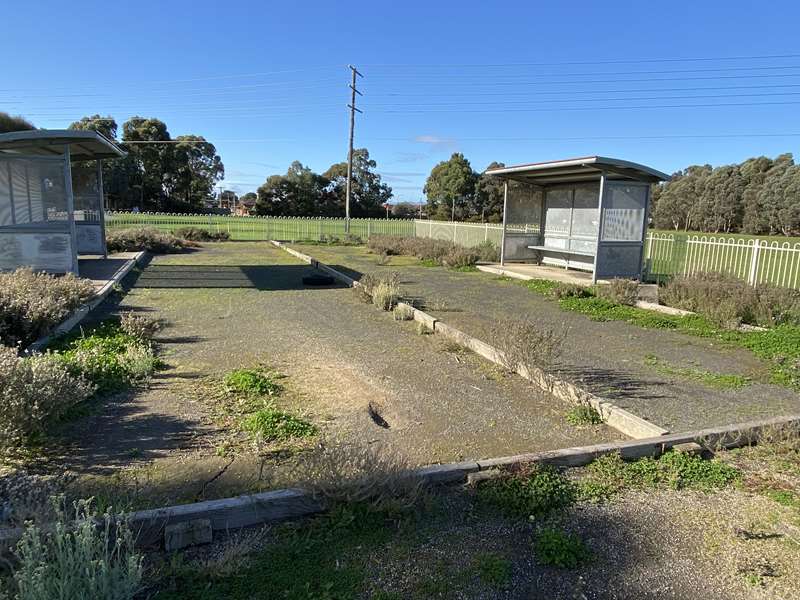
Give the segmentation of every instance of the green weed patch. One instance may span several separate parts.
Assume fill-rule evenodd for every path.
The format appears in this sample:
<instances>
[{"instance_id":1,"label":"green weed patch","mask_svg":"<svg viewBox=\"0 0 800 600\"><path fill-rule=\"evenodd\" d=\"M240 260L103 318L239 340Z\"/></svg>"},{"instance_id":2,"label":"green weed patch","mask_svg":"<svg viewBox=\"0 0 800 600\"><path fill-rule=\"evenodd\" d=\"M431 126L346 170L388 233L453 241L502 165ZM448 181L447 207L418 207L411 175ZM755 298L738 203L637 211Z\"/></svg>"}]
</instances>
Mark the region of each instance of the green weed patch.
<instances>
[{"instance_id":1,"label":"green weed patch","mask_svg":"<svg viewBox=\"0 0 800 600\"><path fill-rule=\"evenodd\" d=\"M477 489L477 497L481 503L495 507L507 514L524 517L545 515L549 512L571 506L576 501L576 490L574 484L555 468L543 464L526 473L509 475L486 481L480 484Z\"/></svg>"},{"instance_id":2,"label":"green weed patch","mask_svg":"<svg viewBox=\"0 0 800 600\"><path fill-rule=\"evenodd\" d=\"M591 559L591 553L578 536L550 528L539 531L534 544L534 549L537 561L543 564L563 568L572 569Z\"/></svg>"},{"instance_id":3,"label":"green weed patch","mask_svg":"<svg viewBox=\"0 0 800 600\"><path fill-rule=\"evenodd\" d=\"M267 407L259 410L245 418L242 424L243 429L263 441L285 441L297 438L311 437L317 433L317 428L312 424L295 416L271 407Z\"/></svg>"},{"instance_id":4,"label":"green weed patch","mask_svg":"<svg viewBox=\"0 0 800 600\"><path fill-rule=\"evenodd\" d=\"M717 389L738 389L750 384L750 379L742 375L717 373L693 368L683 367L677 367L663 362L654 355L647 355L645 358L645 364L662 374L684 378L698 381L704 385Z\"/></svg>"}]
</instances>

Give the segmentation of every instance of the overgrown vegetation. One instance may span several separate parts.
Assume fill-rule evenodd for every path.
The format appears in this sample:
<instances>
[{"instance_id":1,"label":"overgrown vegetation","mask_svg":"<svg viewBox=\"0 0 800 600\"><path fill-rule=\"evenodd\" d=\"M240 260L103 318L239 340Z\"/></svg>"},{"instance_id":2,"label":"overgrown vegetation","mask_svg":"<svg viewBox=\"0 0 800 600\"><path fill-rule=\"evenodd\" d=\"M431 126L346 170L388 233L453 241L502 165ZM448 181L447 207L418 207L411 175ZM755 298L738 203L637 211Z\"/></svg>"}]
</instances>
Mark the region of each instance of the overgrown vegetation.
<instances>
[{"instance_id":1,"label":"overgrown vegetation","mask_svg":"<svg viewBox=\"0 0 800 600\"><path fill-rule=\"evenodd\" d=\"M302 244L310 245L333 246L360 246L364 245L363 239L359 236L352 234L346 234L342 236L338 236L330 234L321 234L319 240L304 240Z\"/></svg>"},{"instance_id":2,"label":"overgrown vegetation","mask_svg":"<svg viewBox=\"0 0 800 600\"><path fill-rule=\"evenodd\" d=\"M582 404L569 409L564 416L568 423L575 426L594 425L602 424L603 420L600 414L591 405Z\"/></svg>"},{"instance_id":3,"label":"overgrown vegetation","mask_svg":"<svg viewBox=\"0 0 800 600\"><path fill-rule=\"evenodd\" d=\"M104 394L118 391L142 381L151 376L161 365L161 361L156 356L152 342L146 336L157 327L153 324L149 324L145 317L124 317L124 328L120 321L108 320L90 330L74 333L54 341L47 349L75 376L84 378L94 385L97 393Z\"/></svg>"},{"instance_id":4,"label":"overgrown vegetation","mask_svg":"<svg viewBox=\"0 0 800 600\"><path fill-rule=\"evenodd\" d=\"M22 268L10 273L0 273L0 343L9 346L26 346L48 333L94 295L94 288L89 280L78 278L71 274L57 277L43 273L35 273L30 269Z\"/></svg>"},{"instance_id":5,"label":"overgrown vegetation","mask_svg":"<svg viewBox=\"0 0 800 600\"><path fill-rule=\"evenodd\" d=\"M360 285L356 285L352 288L354 293L358 299L364 302L371 303L385 311L391 311L396 307L401 295L399 273L395 272L371 274L364 274L359 281Z\"/></svg>"},{"instance_id":6,"label":"overgrown vegetation","mask_svg":"<svg viewBox=\"0 0 800 600\"><path fill-rule=\"evenodd\" d=\"M395 320L402 321L406 321L414 319L414 309L410 306L406 304L395 306L393 312L393 316Z\"/></svg>"},{"instance_id":7,"label":"overgrown vegetation","mask_svg":"<svg viewBox=\"0 0 800 600\"><path fill-rule=\"evenodd\" d=\"M389 447L376 444L364 444L348 442L336 439L321 440L316 447L302 456L292 478L299 486L311 492L317 497L330 504L343 503L366 503L375 507L383 507L395 505L409 506L415 503L424 486L420 478L410 477L412 466L405 457Z\"/></svg>"},{"instance_id":8,"label":"overgrown vegetation","mask_svg":"<svg viewBox=\"0 0 800 600\"><path fill-rule=\"evenodd\" d=\"M534 549L537 561L542 564L571 569L591 559L591 553L579 537L553 528L545 528L537 533L534 545Z\"/></svg>"},{"instance_id":9,"label":"overgrown vegetation","mask_svg":"<svg viewBox=\"0 0 800 600\"><path fill-rule=\"evenodd\" d=\"M638 300L638 291L639 283L634 280L618 278L614 278L607 284L595 286L596 294L600 297L605 298L617 304L629 306L634 306Z\"/></svg>"},{"instance_id":10,"label":"overgrown vegetation","mask_svg":"<svg viewBox=\"0 0 800 600\"><path fill-rule=\"evenodd\" d=\"M597 459L587 467L587 475L579 482L576 493L581 498L592 500L601 500L606 499L627 488L640 489L654 488L710 490L724 487L738 480L740 476L739 470L724 462L717 459L706 460L699 456L689 453L670 451L655 459L647 457L631 462L624 462L619 454L608 454Z\"/></svg>"},{"instance_id":11,"label":"overgrown vegetation","mask_svg":"<svg viewBox=\"0 0 800 600\"><path fill-rule=\"evenodd\" d=\"M483 243L475 247L469 248L450 242L428 238L380 235L370 237L367 244L368 248L375 253L382 256L402 255L416 257L426 266L439 265L462 270L472 267L479 261L494 262L500 259L497 249L490 243Z\"/></svg>"},{"instance_id":12,"label":"overgrown vegetation","mask_svg":"<svg viewBox=\"0 0 800 600\"><path fill-rule=\"evenodd\" d=\"M221 382L209 386L205 396L214 396L213 409L220 422L220 428L229 431L230 437L217 451L226 455L237 447L242 432L247 434L247 438L258 446L275 443L292 442L315 436L318 432L317 427L306 419L278 406L277 402L286 389L279 381L284 376L263 366L249 368L241 368L230 371L223 377Z\"/></svg>"},{"instance_id":13,"label":"overgrown vegetation","mask_svg":"<svg viewBox=\"0 0 800 600\"><path fill-rule=\"evenodd\" d=\"M773 327L777 325L800 325L800 291L764 284L753 286L740 279L719 273L699 273L689 276L676 276L665 285L660 292L660 298L666 305L699 313L721 328L735 329L742 323L766 327Z\"/></svg>"},{"instance_id":14,"label":"overgrown vegetation","mask_svg":"<svg viewBox=\"0 0 800 600\"><path fill-rule=\"evenodd\" d=\"M142 588L143 557L135 551L133 534L126 520L109 512L98 516L88 501L79 501L69 510L59 506L57 520L48 526L29 523L15 551L18 562L13 569L11 594L15 600L61 600L69 598L116 600L131 600Z\"/></svg>"},{"instance_id":15,"label":"overgrown vegetation","mask_svg":"<svg viewBox=\"0 0 800 600\"><path fill-rule=\"evenodd\" d=\"M738 389L747 385L751 382L747 377L736 374L732 374L716 373L699 369L687 367L677 367L664 362L654 355L650 354L645 357L645 364L662 374L684 378L698 381L707 386L718 389Z\"/></svg>"},{"instance_id":16,"label":"overgrown vegetation","mask_svg":"<svg viewBox=\"0 0 800 600\"><path fill-rule=\"evenodd\" d=\"M746 332L721 328L701 314L683 316L669 315L629 306L621 305L603 298L598 298L588 291L586 295L567 295L558 300L560 307L565 310L582 314L595 321L624 321L643 328L670 329L689 335L714 339L724 344L741 347L751 351L757 356L770 362L770 382L790 387L800 387L800 325L779 325L766 331ZM514 281L537 293L550 296L560 286L552 282L540 280Z\"/></svg>"},{"instance_id":17,"label":"overgrown vegetation","mask_svg":"<svg viewBox=\"0 0 800 600\"><path fill-rule=\"evenodd\" d=\"M560 330L544 327L529 319L503 319L496 322L489 335L496 348L503 354L503 366L509 370L514 371L522 368L533 374L538 369L545 371L550 370L560 355L568 332L565 327Z\"/></svg>"},{"instance_id":18,"label":"overgrown vegetation","mask_svg":"<svg viewBox=\"0 0 800 600\"><path fill-rule=\"evenodd\" d=\"M59 420L71 409L91 396L95 387L80 374L71 373L63 362L56 355L36 355L28 357L19 357L15 349L0 346L0 454L10 452L41 436L51 425Z\"/></svg>"},{"instance_id":19,"label":"overgrown vegetation","mask_svg":"<svg viewBox=\"0 0 800 600\"><path fill-rule=\"evenodd\" d=\"M196 242L190 241L152 227L143 226L139 227L112 230L106 233L106 240L108 251L113 252L149 251L156 254L174 253L199 246Z\"/></svg>"},{"instance_id":20,"label":"overgrown vegetation","mask_svg":"<svg viewBox=\"0 0 800 600\"><path fill-rule=\"evenodd\" d=\"M517 473L507 474L480 483L477 488L477 496L480 502L497 508L506 514L526 518L530 516L539 517L558 509L563 509L572 505L577 498L575 485L555 468L547 465L535 465Z\"/></svg>"},{"instance_id":21,"label":"overgrown vegetation","mask_svg":"<svg viewBox=\"0 0 800 600\"><path fill-rule=\"evenodd\" d=\"M187 226L175 230L174 234L178 239L187 240L195 242L217 242L228 241L230 238L230 233L226 231L213 231L206 229L193 226Z\"/></svg>"},{"instance_id":22,"label":"overgrown vegetation","mask_svg":"<svg viewBox=\"0 0 800 600\"><path fill-rule=\"evenodd\" d=\"M496 553L490 552L485 552L477 555L473 560L472 565L481 580L493 587L500 587L504 586L510 581L512 573L512 564L508 559Z\"/></svg>"},{"instance_id":23,"label":"overgrown vegetation","mask_svg":"<svg viewBox=\"0 0 800 600\"><path fill-rule=\"evenodd\" d=\"M243 429L253 435L256 440L261 442L284 441L296 438L310 437L316 435L317 429L314 425L296 416L272 407L265 407L248 416L243 423Z\"/></svg>"},{"instance_id":24,"label":"overgrown vegetation","mask_svg":"<svg viewBox=\"0 0 800 600\"><path fill-rule=\"evenodd\" d=\"M228 391L246 394L263 395L278 395L284 388L277 382L275 374L262 368L242 368L231 371L224 376L224 383Z\"/></svg>"}]
</instances>

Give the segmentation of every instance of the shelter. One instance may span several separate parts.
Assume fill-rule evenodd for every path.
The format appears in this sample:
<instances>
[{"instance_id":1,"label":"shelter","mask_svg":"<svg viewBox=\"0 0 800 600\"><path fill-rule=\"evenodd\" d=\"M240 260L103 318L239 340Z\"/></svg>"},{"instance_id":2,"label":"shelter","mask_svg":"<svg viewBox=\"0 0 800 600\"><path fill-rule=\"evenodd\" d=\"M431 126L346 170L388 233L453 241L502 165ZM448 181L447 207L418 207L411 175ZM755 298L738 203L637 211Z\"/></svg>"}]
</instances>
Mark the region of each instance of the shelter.
<instances>
[{"instance_id":1,"label":"shelter","mask_svg":"<svg viewBox=\"0 0 800 600\"><path fill-rule=\"evenodd\" d=\"M53 130L33 130L0 134L0 270L11 270L23 266L53 273L78 273L78 254L106 254L102 170L102 159L124 157L125 152L104 136L93 131Z\"/></svg>"},{"instance_id":2,"label":"shelter","mask_svg":"<svg viewBox=\"0 0 800 600\"><path fill-rule=\"evenodd\" d=\"M504 207L501 264L511 261L561 266L593 272L592 281L616 277L641 278L643 250L650 196L650 184L669 179L667 175L643 165L613 158L592 156L586 157L521 165L487 170L486 174L504 179Z\"/></svg>"}]
</instances>

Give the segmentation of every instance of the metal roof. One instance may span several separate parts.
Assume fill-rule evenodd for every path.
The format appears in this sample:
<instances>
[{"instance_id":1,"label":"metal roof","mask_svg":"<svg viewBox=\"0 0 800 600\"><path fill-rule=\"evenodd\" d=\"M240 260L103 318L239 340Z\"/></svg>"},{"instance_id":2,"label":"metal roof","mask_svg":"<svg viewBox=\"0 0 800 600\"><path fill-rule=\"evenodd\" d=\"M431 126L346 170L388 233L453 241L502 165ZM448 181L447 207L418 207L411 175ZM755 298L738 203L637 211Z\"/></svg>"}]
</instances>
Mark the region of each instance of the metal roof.
<instances>
[{"instance_id":1,"label":"metal roof","mask_svg":"<svg viewBox=\"0 0 800 600\"><path fill-rule=\"evenodd\" d=\"M69 146L71 158L75 160L88 160L123 157L127 154L118 145L101 134L94 131L68 130L38 130L22 131L0 134L0 154L18 154L48 156L58 156L63 155L65 146Z\"/></svg>"},{"instance_id":2,"label":"metal roof","mask_svg":"<svg viewBox=\"0 0 800 600\"><path fill-rule=\"evenodd\" d=\"M652 182L664 181L671 179L668 175L643 165L619 159L597 156L584 157L519 165L486 170L485 174L541 185L598 180L603 173L612 178Z\"/></svg>"}]
</instances>

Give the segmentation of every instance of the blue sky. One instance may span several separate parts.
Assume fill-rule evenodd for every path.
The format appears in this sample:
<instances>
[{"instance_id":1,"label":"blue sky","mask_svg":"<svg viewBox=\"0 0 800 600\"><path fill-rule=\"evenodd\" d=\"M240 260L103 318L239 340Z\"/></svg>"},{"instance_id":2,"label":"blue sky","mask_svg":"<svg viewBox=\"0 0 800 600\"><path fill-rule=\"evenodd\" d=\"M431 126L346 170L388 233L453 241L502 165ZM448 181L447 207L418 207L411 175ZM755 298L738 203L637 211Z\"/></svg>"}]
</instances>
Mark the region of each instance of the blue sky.
<instances>
[{"instance_id":1,"label":"blue sky","mask_svg":"<svg viewBox=\"0 0 800 600\"><path fill-rule=\"evenodd\" d=\"M162 118L173 136L192 133L214 141L226 166L226 185L240 192L254 190L270 174L284 172L293 159L320 171L346 158L349 62L364 72L355 146L367 146L398 200L420 200L425 178L434 164L458 150L480 171L494 159L508 164L598 154L633 160L669 172L694 163L726 164L755 155L798 151L800 140L800 4L793 2L500 2L303 2L208 1L70 2L5 0L3 11L16 26L4 29L0 44L3 61L0 109L27 116L39 127L60 128L88 113L112 114L120 124L134 114Z\"/></svg>"}]
</instances>

